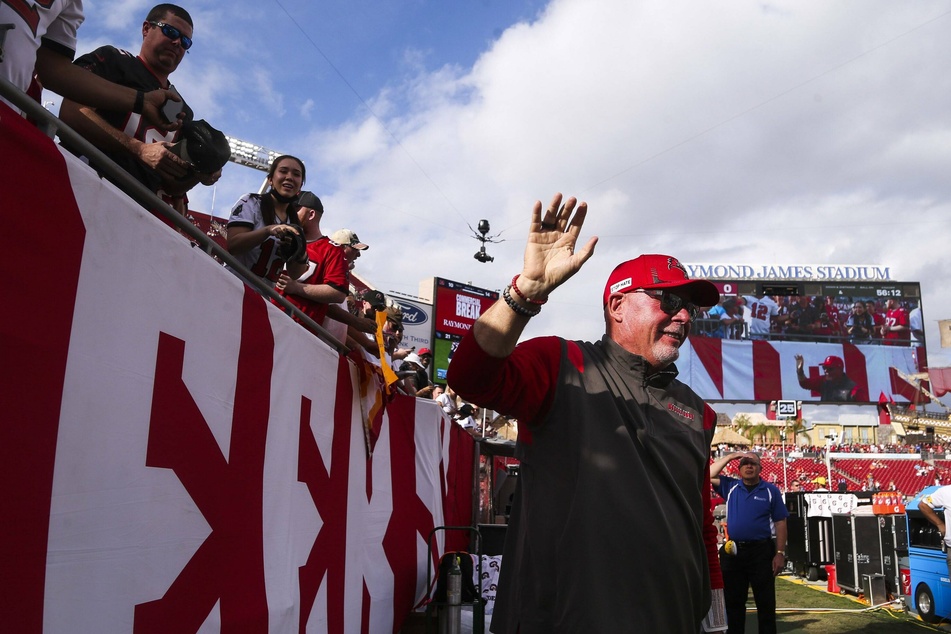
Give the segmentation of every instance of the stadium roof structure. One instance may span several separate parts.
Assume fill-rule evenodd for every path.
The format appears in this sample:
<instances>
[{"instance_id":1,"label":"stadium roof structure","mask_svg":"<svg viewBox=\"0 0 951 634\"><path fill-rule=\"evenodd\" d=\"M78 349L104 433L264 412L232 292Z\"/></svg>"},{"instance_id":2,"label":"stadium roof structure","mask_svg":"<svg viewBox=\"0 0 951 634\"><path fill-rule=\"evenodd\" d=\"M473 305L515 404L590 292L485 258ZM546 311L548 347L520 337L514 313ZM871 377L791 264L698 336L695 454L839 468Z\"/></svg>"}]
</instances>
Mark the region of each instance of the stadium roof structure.
<instances>
[{"instance_id":1,"label":"stadium roof structure","mask_svg":"<svg viewBox=\"0 0 951 634\"><path fill-rule=\"evenodd\" d=\"M714 445L718 444L741 445L748 446L752 444L751 440L741 435L729 427L725 427L717 430L711 442Z\"/></svg>"}]
</instances>

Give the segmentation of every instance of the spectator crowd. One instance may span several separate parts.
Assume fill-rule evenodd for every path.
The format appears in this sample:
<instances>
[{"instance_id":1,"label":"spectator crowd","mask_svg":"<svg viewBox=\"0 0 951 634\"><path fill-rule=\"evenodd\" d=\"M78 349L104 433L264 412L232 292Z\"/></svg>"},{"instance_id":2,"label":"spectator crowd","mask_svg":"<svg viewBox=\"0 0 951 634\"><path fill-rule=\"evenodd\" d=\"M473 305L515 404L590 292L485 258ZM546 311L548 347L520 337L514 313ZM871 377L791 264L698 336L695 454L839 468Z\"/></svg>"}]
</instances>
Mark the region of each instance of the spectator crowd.
<instances>
[{"instance_id":1,"label":"spectator crowd","mask_svg":"<svg viewBox=\"0 0 951 634\"><path fill-rule=\"evenodd\" d=\"M951 482L951 461L946 458L945 445L941 443L924 443L904 445L892 444L866 444L857 443L832 445L828 447L802 446L792 450L774 444L756 445L751 449L761 456L763 479L774 484L784 491L827 492L878 492L895 491L907 497L916 495L923 487ZM736 452L735 446L723 444L714 448L711 461ZM730 474L735 471L727 467L726 473Z\"/></svg>"},{"instance_id":2,"label":"spectator crowd","mask_svg":"<svg viewBox=\"0 0 951 634\"><path fill-rule=\"evenodd\" d=\"M896 298L853 298L846 296L769 296L768 295L726 296L719 304L706 310L696 322L693 334L735 340L753 340L758 339L909 346L923 345L923 330L920 306L918 300L903 300Z\"/></svg>"}]
</instances>

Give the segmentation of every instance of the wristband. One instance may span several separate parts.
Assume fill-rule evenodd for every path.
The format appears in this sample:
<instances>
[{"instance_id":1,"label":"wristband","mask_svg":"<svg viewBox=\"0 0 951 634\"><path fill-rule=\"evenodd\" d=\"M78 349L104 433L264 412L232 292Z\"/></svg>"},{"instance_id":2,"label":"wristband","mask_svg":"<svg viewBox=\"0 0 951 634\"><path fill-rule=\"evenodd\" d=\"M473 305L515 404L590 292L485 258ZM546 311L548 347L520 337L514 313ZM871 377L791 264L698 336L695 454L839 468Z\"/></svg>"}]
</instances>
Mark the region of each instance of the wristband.
<instances>
[{"instance_id":1,"label":"wristband","mask_svg":"<svg viewBox=\"0 0 951 634\"><path fill-rule=\"evenodd\" d=\"M135 99L134 104L132 108L132 112L136 114L140 114L143 112L144 102L145 93L141 90L137 90Z\"/></svg>"},{"instance_id":2,"label":"wristband","mask_svg":"<svg viewBox=\"0 0 951 634\"><path fill-rule=\"evenodd\" d=\"M509 291L510 287L506 287L503 291L502 296L506 303L512 311L519 315L527 317L533 317L537 315L541 312L541 308L539 307L532 309L519 305L511 296Z\"/></svg>"},{"instance_id":3,"label":"wristband","mask_svg":"<svg viewBox=\"0 0 951 634\"><path fill-rule=\"evenodd\" d=\"M517 286L516 282L520 274L516 274L512 279L511 284L511 288L516 294L520 298L524 301L536 306L540 306L546 304L549 298L547 297L541 300L531 299L525 296L520 290Z\"/></svg>"}]
</instances>

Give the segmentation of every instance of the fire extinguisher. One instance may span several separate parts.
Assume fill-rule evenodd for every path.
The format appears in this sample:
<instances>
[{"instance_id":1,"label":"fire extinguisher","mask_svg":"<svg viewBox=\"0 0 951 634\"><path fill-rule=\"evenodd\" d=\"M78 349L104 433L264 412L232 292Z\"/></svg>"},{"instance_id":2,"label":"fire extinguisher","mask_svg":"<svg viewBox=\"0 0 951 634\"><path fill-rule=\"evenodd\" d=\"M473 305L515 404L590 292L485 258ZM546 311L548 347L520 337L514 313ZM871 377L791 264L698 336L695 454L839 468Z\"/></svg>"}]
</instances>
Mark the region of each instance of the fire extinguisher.
<instances>
[{"instance_id":1,"label":"fire extinguisher","mask_svg":"<svg viewBox=\"0 0 951 634\"><path fill-rule=\"evenodd\" d=\"M461 616L462 574L459 556L455 555L447 574L447 589L445 609L440 611L440 634L461 634Z\"/></svg>"}]
</instances>

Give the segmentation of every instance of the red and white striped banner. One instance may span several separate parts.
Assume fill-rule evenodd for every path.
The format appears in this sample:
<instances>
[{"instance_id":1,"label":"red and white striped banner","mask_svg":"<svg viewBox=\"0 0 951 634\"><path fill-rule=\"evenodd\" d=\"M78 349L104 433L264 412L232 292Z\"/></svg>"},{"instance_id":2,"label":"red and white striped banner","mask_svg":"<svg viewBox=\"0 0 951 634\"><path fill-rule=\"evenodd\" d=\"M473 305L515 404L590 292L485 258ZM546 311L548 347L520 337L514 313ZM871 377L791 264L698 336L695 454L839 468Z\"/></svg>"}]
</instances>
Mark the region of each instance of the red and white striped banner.
<instances>
[{"instance_id":1,"label":"red and white striped banner","mask_svg":"<svg viewBox=\"0 0 951 634\"><path fill-rule=\"evenodd\" d=\"M0 314L0 510L0 629L13 632L394 632L425 591L429 534L435 526L471 522L473 439L446 420L435 403L399 396L385 405L372 458L367 459L358 369L179 236L0 104L0 203L9 240L1 265L7 300Z\"/></svg>"}]
</instances>

